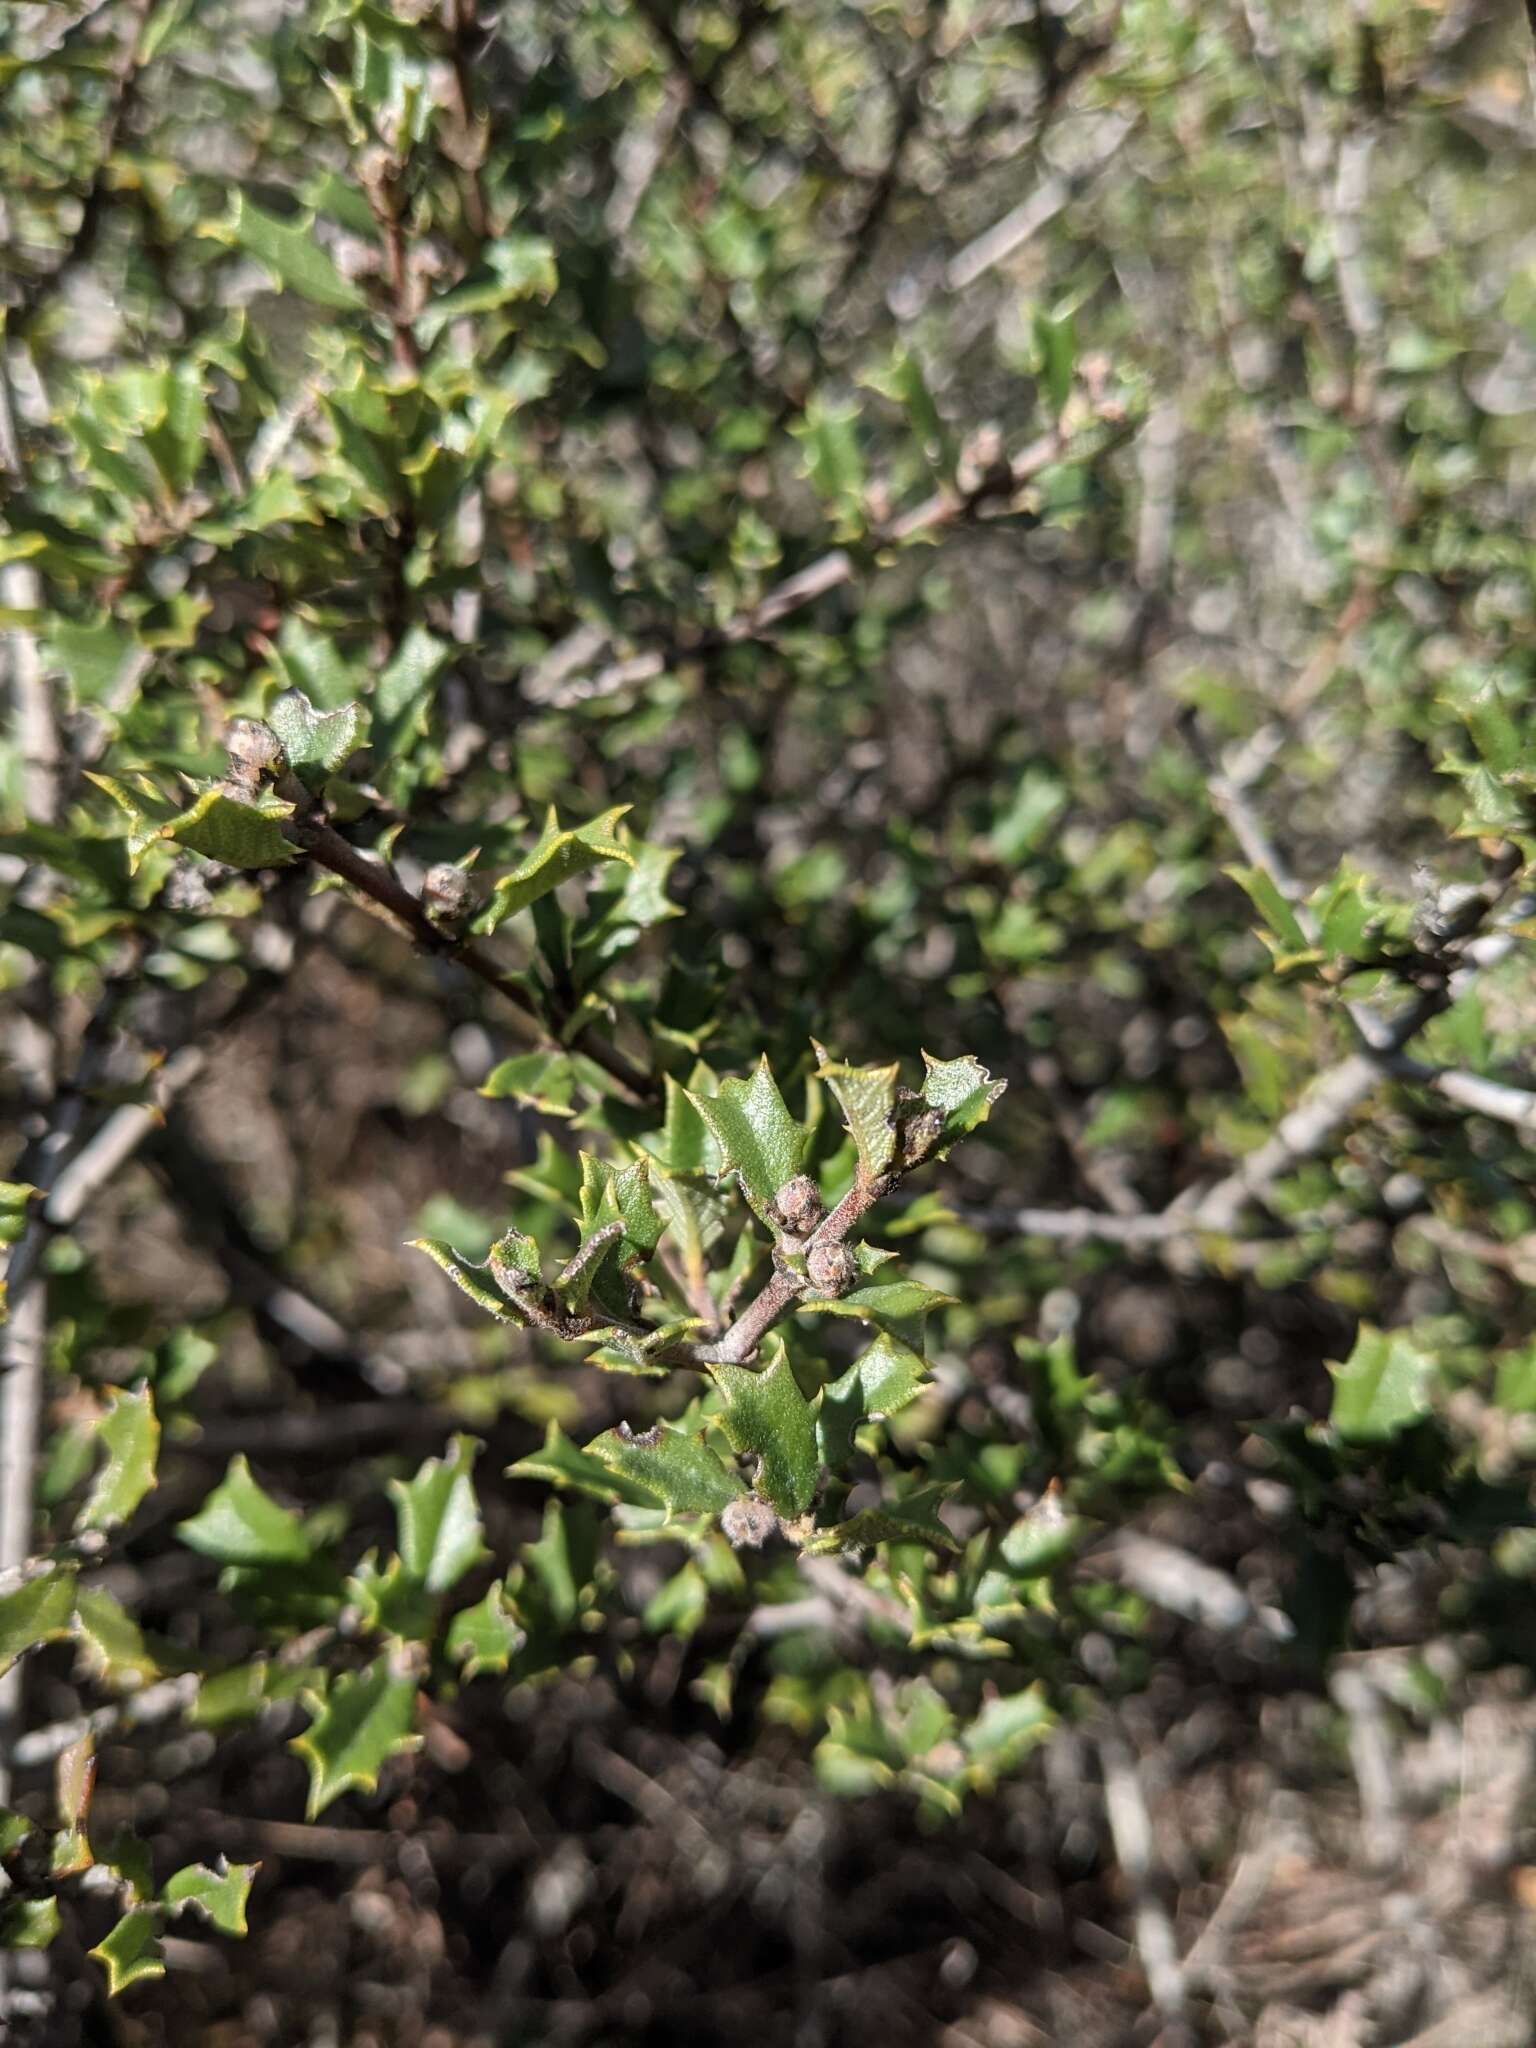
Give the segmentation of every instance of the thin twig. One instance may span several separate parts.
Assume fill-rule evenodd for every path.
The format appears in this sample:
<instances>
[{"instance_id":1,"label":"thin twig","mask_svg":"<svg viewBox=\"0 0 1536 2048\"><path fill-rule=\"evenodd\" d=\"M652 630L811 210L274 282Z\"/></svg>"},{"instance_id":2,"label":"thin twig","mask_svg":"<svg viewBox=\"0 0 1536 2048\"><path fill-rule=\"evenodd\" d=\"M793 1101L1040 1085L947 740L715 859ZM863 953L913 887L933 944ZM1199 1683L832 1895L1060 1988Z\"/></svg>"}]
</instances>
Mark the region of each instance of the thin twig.
<instances>
[{"instance_id":1,"label":"thin twig","mask_svg":"<svg viewBox=\"0 0 1536 2048\"><path fill-rule=\"evenodd\" d=\"M497 992L513 1012L521 1034L533 1046L556 1052L566 1050L535 1013L513 979L475 942L449 934L433 921L420 899L404 886L389 867L354 847L325 820L313 817L289 822L288 835L312 860L349 883L428 951L451 959ZM589 1027L575 1038L574 1048L603 1069L628 1097L639 1102L653 1098L657 1083Z\"/></svg>"},{"instance_id":2,"label":"thin twig","mask_svg":"<svg viewBox=\"0 0 1536 2048\"><path fill-rule=\"evenodd\" d=\"M832 591L856 583L861 568L849 550L836 547L783 580L756 603L690 641L677 639L597 668L612 639L605 629L584 621L547 652L522 680L521 693L531 703L563 709L654 679L674 663L701 659L726 647L767 640L781 622ZM1057 427L1038 437L1008 462L991 467L969 491L946 486L871 536L875 551L934 538L962 520L1009 508L1045 470L1066 455L1071 442ZM1116 443L1128 429L1109 423Z\"/></svg>"}]
</instances>

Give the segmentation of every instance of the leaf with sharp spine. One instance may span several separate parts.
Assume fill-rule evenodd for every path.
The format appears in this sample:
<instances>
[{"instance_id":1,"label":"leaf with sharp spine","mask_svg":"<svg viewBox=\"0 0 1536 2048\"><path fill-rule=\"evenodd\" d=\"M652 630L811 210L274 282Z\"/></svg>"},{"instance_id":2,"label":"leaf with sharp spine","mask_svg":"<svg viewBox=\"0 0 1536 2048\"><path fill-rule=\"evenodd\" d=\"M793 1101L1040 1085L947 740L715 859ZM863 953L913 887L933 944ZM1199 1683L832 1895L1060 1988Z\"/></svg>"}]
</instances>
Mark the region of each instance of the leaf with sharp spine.
<instances>
[{"instance_id":1,"label":"leaf with sharp spine","mask_svg":"<svg viewBox=\"0 0 1536 2048\"><path fill-rule=\"evenodd\" d=\"M951 1061L937 1061L924 1051L923 1056L927 1070L922 1095L929 1107L940 1111L946 1120L938 1145L944 1148L986 1120L992 1106L1006 1090L1006 1081L994 1081L985 1068L970 1054Z\"/></svg>"},{"instance_id":2,"label":"leaf with sharp spine","mask_svg":"<svg viewBox=\"0 0 1536 2048\"><path fill-rule=\"evenodd\" d=\"M420 1746L415 1729L417 1687L414 1678L382 1657L361 1672L335 1676L323 1698L311 1695L313 1718L309 1727L289 1745L305 1760L311 1774L306 1814L311 1821L347 1789L375 1790L384 1765L393 1757Z\"/></svg>"},{"instance_id":3,"label":"leaf with sharp spine","mask_svg":"<svg viewBox=\"0 0 1536 2048\"><path fill-rule=\"evenodd\" d=\"M23 1653L43 1643L57 1640L69 1634L76 1598L76 1574L72 1568L51 1567L0 1597L0 1674L7 1670Z\"/></svg>"},{"instance_id":4,"label":"leaf with sharp spine","mask_svg":"<svg viewBox=\"0 0 1536 2048\"><path fill-rule=\"evenodd\" d=\"M95 1433L107 1456L76 1522L76 1529L109 1529L128 1520L156 1482L156 1464L160 1432L150 1389L145 1385L132 1392L109 1388L106 1407Z\"/></svg>"},{"instance_id":5,"label":"leaf with sharp spine","mask_svg":"<svg viewBox=\"0 0 1536 2048\"><path fill-rule=\"evenodd\" d=\"M638 1436L624 1423L592 1440L585 1450L618 1475L650 1495L654 1504L664 1506L672 1513L718 1513L746 1492L740 1480L705 1443L702 1437L659 1424Z\"/></svg>"},{"instance_id":6,"label":"leaf with sharp spine","mask_svg":"<svg viewBox=\"0 0 1536 2048\"><path fill-rule=\"evenodd\" d=\"M91 1957L101 1963L107 1974L109 1996L116 1997L136 1983L163 1976L165 1972L163 1950L157 1935L158 1915L148 1908L137 1908L124 1915L103 1941L89 1951Z\"/></svg>"},{"instance_id":7,"label":"leaf with sharp spine","mask_svg":"<svg viewBox=\"0 0 1536 2048\"><path fill-rule=\"evenodd\" d=\"M161 1903L173 1916L192 1907L219 1930L235 1938L247 1935L246 1903L259 1864L224 1864L218 1869L202 1863L186 1866L172 1874L161 1891Z\"/></svg>"},{"instance_id":8,"label":"leaf with sharp spine","mask_svg":"<svg viewBox=\"0 0 1536 2048\"><path fill-rule=\"evenodd\" d=\"M425 1459L412 1481L390 1481L389 1490L396 1504L400 1557L407 1571L430 1593L443 1593L489 1554L483 1540L483 1529L472 1476L478 1443L467 1435L454 1438L448 1457Z\"/></svg>"},{"instance_id":9,"label":"leaf with sharp spine","mask_svg":"<svg viewBox=\"0 0 1536 2048\"><path fill-rule=\"evenodd\" d=\"M774 1195L799 1172L807 1140L806 1130L791 1117L764 1054L749 1081L733 1077L722 1082L714 1097L689 1091L689 1100L719 1147L721 1158L719 1173L734 1173L750 1203L766 1220Z\"/></svg>"},{"instance_id":10,"label":"leaf with sharp spine","mask_svg":"<svg viewBox=\"0 0 1536 2048\"><path fill-rule=\"evenodd\" d=\"M477 931L492 933L511 916L580 873L610 860L633 867L633 854L615 838L615 827L628 808L622 805L577 828L561 829L554 807L550 807L542 836L533 850L518 867L495 883L491 899L474 923Z\"/></svg>"},{"instance_id":11,"label":"leaf with sharp spine","mask_svg":"<svg viewBox=\"0 0 1536 2048\"><path fill-rule=\"evenodd\" d=\"M295 688L282 693L268 710L268 721L281 743L289 767L309 788L320 788L328 777L338 772L363 741L369 718L364 706L352 701L331 710L317 710L303 691Z\"/></svg>"},{"instance_id":12,"label":"leaf with sharp spine","mask_svg":"<svg viewBox=\"0 0 1536 2048\"><path fill-rule=\"evenodd\" d=\"M805 1515L814 1500L819 1467L813 1410L798 1386L782 1340L772 1333L765 1341L764 1352L770 1362L759 1371L732 1364L714 1364L708 1369L723 1399L722 1424L734 1451L758 1459L757 1489L785 1520Z\"/></svg>"},{"instance_id":13,"label":"leaf with sharp spine","mask_svg":"<svg viewBox=\"0 0 1536 2048\"><path fill-rule=\"evenodd\" d=\"M861 1170L869 1180L885 1172L894 1155L896 1137L893 1118L896 1101L898 1065L854 1067L832 1060L822 1045L812 1041L819 1060L818 1077L827 1082L842 1111L845 1123L857 1146Z\"/></svg>"},{"instance_id":14,"label":"leaf with sharp spine","mask_svg":"<svg viewBox=\"0 0 1536 2048\"><path fill-rule=\"evenodd\" d=\"M273 1500L254 1480L244 1455L233 1456L224 1479L207 1497L197 1515L177 1525L178 1537L189 1547L226 1565L298 1564L309 1561L313 1549L296 1514Z\"/></svg>"}]
</instances>

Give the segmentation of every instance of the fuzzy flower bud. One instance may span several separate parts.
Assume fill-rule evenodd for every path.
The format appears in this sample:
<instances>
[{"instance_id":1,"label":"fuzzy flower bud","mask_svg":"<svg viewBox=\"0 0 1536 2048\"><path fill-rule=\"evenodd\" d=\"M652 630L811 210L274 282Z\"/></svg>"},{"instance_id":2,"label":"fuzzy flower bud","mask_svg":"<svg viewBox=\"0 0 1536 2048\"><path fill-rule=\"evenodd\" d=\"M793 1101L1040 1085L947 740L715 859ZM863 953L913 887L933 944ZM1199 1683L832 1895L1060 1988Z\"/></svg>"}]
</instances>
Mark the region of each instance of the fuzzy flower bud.
<instances>
[{"instance_id":1,"label":"fuzzy flower bud","mask_svg":"<svg viewBox=\"0 0 1536 2048\"><path fill-rule=\"evenodd\" d=\"M474 883L466 872L453 864L444 862L435 864L427 870L422 887L422 901L428 915L436 922L452 924L462 921L474 907L476 896Z\"/></svg>"},{"instance_id":2,"label":"fuzzy flower bud","mask_svg":"<svg viewBox=\"0 0 1536 2048\"><path fill-rule=\"evenodd\" d=\"M842 1296L853 1287L857 1278L857 1267L853 1255L843 1243L813 1245L807 1255L806 1272L813 1286L825 1295Z\"/></svg>"},{"instance_id":3,"label":"fuzzy flower bud","mask_svg":"<svg viewBox=\"0 0 1536 2048\"><path fill-rule=\"evenodd\" d=\"M720 1528L734 1548L760 1549L779 1528L778 1518L771 1506L755 1495L728 1503L720 1517Z\"/></svg>"},{"instance_id":4,"label":"fuzzy flower bud","mask_svg":"<svg viewBox=\"0 0 1536 2048\"><path fill-rule=\"evenodd\" d=\"M822 1219L824 1212L818 1190L809 1176L801 1174L786 1182L776 1193L772 1206L775 1217L790 1231L799 1237L808 1234Z\"/></svg>"}]
</instances>

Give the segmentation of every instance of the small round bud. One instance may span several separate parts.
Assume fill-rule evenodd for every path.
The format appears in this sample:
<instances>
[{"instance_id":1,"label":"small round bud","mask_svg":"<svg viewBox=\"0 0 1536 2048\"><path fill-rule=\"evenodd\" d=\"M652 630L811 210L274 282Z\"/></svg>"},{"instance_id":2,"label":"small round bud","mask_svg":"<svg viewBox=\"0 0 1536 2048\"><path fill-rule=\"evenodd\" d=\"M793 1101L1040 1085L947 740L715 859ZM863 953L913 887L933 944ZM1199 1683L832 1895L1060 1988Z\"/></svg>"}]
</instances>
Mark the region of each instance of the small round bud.
<instances>
[{"instance_id":1,"label":"small round bud","mask_svg":"<svg viewBox=\"0 0 1536 2048\"><path fill-rule=\"evenodd\" d=\"M451 863L437 863L427 870L422 887L422 902L429 916L435 920L452 923L465 918L474 906L476 898L475 886L469 874Z\"/></svg>"},{"instance_id":2,"label":"small round bud","mask_svg":"<svg viewBox=\"0 0 1536 2048\"><path fill-rule=\"evenodd\" d=\"M789 1230L797 1235L805 1235L821 1221L824 1213L818 1190L809 1176L801 1174L788 1181L777 1191L772 1204L774 1215Z\"/></svg>"},{"instance_id":3,"label":"small round bud","mask_svg":"<svg viewBox=\"0 0 1536 2048\"><path fill-rule=\"evenodd\" d=\"M255 790L264 777L279 775L284 765L283 750L276 733L263 721L240 718L233 721L228 729L225 742L229 768L229 781L241 788Z\"/></svg>"},{"instance_id":4,"label":"small round bud","mask_svg":"<svg viewBox=\"0 0 1536 2048\"><path fill-rule=\"evenodd\" d=\"M840 1297L853 1287L857 1278L857 1266L852 1254L843 1243L812 1245L807 1257L806 1271L812 1285L825 1294Z\"/></svg>"},{"instance_id":5,"label":"small round bud","mask_svg":"<svg viewBox=\"0 0 1536 2048\"><path fill-rule=\"evenodd\" d=\"M759 1550L779 1528L778 1518L771 1506L755 1495L733 1501L721 1512L720 1528L734 1548L750 1547Z\"/></svg>"}]
</instances>

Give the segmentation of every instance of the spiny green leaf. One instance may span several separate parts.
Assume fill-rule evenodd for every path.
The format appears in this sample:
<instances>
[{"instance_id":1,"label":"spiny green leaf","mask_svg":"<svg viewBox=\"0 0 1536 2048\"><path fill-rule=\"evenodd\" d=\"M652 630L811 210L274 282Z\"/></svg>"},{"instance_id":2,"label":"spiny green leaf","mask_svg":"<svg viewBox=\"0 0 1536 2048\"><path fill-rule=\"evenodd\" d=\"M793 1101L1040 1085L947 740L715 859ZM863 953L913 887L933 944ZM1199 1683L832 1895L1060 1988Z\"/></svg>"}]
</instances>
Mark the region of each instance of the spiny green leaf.
<instances>
[{"instance_id":1,"label":"spiny green leaf","mask_svg":"<svg viewBox=\"0 0 1536 2048\"><path fill-rule=\"evenodd\" d=\"M756 1486L783 1519L794 1519L808 1512L814 1498L818 1474L816 1430L813 1412L795 1378L781 1339L773 1334L763 1348L772 1361L760 1371L730 1364L713 1364L708 1370L723 1399L722 1424L734 1451L758 1459Z\"/></svg>"},{"instance_id":2,"label":"spiny green leaf","mask_svg":"<svg viewBox=\"0 0 1536 2048\"><path fill-rule=\"evenodd\" d=\"M430 1593L444 1593L488 1554L472 1475L479 1444L469 1436L456 1436L445 1459L426 1459L411 1482L390 1481L389 1490L396 1503L400 1556L407 1571Z\"/></svg>"},{"instance_id":3,"label":"spiny green leaf","mask_svg":"<svg viewBox=\"0 0 1536 2048\"><path fill-rule=\"evenodd\" d=\"M328 711L317 710L302 690L290 688L276 699L268 711L268 721L281 743L290 769L310 788L319 789L330 776L338 772L363 741L369 718L364 706L354 701Z\"/></svg>"},{"instance_id":4,"label":"spiny green leaf","mask_svg":"<svg viewBox=\"0 0 1536 2048\"><path fill-rule=\"evenodd\" d=\"M586 1451L618 1475L649 1494L652 1504L664 1505L671 1513L718 1513L746 1492L737 1475L704 1443L703 1438L660 1424L637 1436L623 1423L588 1443Z\"/></svg>"},{"instance_id":5,"label":"spiny green leaf","mask_svg":"<svg viewBox=\"0 0 1536 2048\"><path fill-rule=\"evenodd\" d=\"M8 1899L0 1909L0 1950L47 1948L59 1932L61 1919L57 1898L51 1893L41 1898Z\"/></svg>"},{"instance_id":6,"label":"spiny green leaf","mask_svg":"<svg viewBox=\"0 0 1536 2048\"><path fill-rule=\"evenodd\" d=\"M197 1515L178 1525L179 1539L193 1549L226 1565L298 1564L308 1562L313 1550L297 1516L269 1497L253 1478L244 1455L233 1456L223 1481L208 1495Z\"/></svg>"},{"instance_id":7,"label":"spiny green leaf","mask_svg":"<svg viewBox=\"0 0 1536 2048\"><path fill-rule=\"evenodd\" d=\"M693 1094L683 1088L669 1075L664 1078L665 1110L661 1145L655 1148L669 1172L676 1174L718 1176L723 1171L721 1149L697 1107Z\"/></svg>"},{"instance_id":8,"label":"spiny green leaf","mask_svg":"<svg viewBox=\"0 0 1536 2048\"><path fill-rule=\"evenodd\" d=\"M285 219L267 211L238 189L233 195L230 219L216 230L219 239L233 241L255 258L282 286L317 305L339 311L366 311L367 300L360 288L343 277L315 236L313 215Z\"/></svg>"},{"instance_id":9,"label":"spiny green leaf","mask_svg":"<svg viewBox=\"0 0 1536 2048\"><path fill-rule=\"evenodd\" d=\"M774 1195L799 1172L808 1134L790 1115L764 1054L749 1081L733 1077L722 1082L714 1097L689 1091L689 1100L718 1145L721 1155L720 1174L734 1172L749 1202L766 1220Z\"/></svg>"},{"instance_id":10,"label":"spiny green leaf","mask_svg":"<svg viewBox=\"0 0 1536 2048\"><path fill-rule=\"evenodd\" d=\"M163 1952L157 1936L158 1916L153 1910L140 1908L126 1913L104 1940L89 1952L92 1958L101 1963L107 1974L109 1996L117 1997L135 1983L161 1977L165 1972Z\"/></svg>"},{"instance_id":11,"label":"spiny green leaf","mask_svg":"<svg viewBox=\"0 0 1536 2048\"><path fill-rule=\"evenodd\" d=\"M489 1099L513 1099L546 1114L564 1117L574 1114L573 1101L578 1075L578 1060L572 1054L537 1052L510 1057L493 1068L478 1092Z\"/></svg>"},{"instance_id":12,"label":"spiny green leaf","mask_svg":"<svg viewBox=\"0 0 1536 2048\"><path fill-rule=\"evenodd\" d=\"M506 919L550 892L567 880L604 862L615 861L632 867L634 855L615 838L615 828L628 807L619 806L578 828L561 829L553 806L549 810L541 839L529 855L516 869L496 882L491 900L476 920L475 930L493 933Z\"/></svg>"},{"instance_id":13,"label":"spiny green leaf","mask_svg":"<svg viewBox=\"0 0 1536 2048\"><path fill-rule=\"evenodd\" d=\"M943 1113L946 1122L938 1146L947 1146L988 1119L991 1107L1007 1089L1005 1081L995 1081L975 1057L967 1055L951 1061L937 1061L925 1052L923 1056L927 1070L922 1095L928 1106Z\"/></svg>"},{"instance_id":14,"label":"spiny green leaf","mask_svg":"<svg viewBox=\"0 0 1536 2048\"><path fill-rule=\"evenodd\" d=\"M161 1658L150 1648L140 1627L113 1595L101 1586L80 1589L76 1602L75 1627L87 1663L98 1680L115 1687L134 1690L163 1676Z\"/></svg>"},{"instance_id":15,"label":"spiny green leaf","mask_svg":"<svg viewBox=\"0 0 1536 2048\"><path fill-rule=\"evenodd\" d=\"M519 1325L523 1320L512 1309L505 1298L480 1276L486 1269L466 1259L443 1241L423 1238L409 1241L409 1247L422 1252L438 1265L476 1305L501 1322Z\"/></svg>"},{"instance_id":16,"label":"spiny green leaf","mask_svg":"<svg viewBox=\"0 0 1536 2048\"><path fill-rule=\"evenodd\" d=\"M841 1468L852 1453L855 1430L866 1421L896 1414L918 1396L928 1379L928 1367L921 1355L891 1333L882 1329L873 1342L839 1378L824 1388L817 1416L817 1434L822 1460L835 1471Z\"/></svg>"},{"instance_id":17,"label":"spiny green leaf","mask_svg":"<svg viewBox=\"0 0 1536 2048\"><path fill-rule=\"evenodd\" d=\"M956 1297L935 1290L918 1281L909 1279L884 1282L876 1281L837 1298L804 1298L795 1305L801 1313L826 1313L868 1321L882 1328L900 1331L903 1326L917 1325L935 1308L951 1305Z\"/></svg>"},{"instance_id":18,"label":"spiny green leaf","mask_svg":"<svg viewBox=\"0 0 1536 2048\"><path fill-rule=\"evenodd\" d=\"M106 1408L95 1433L107 1456L76 1522L76 1529L108 1529L128 1520L156 1482L156 1465L160 1431L150 1389L145 1385L132 1393L109 1388Z\"/></svg>"},{"instance_id":19,"label":"spiny green leaf","mask_svg":"<svg viewBox=\"0 0 1536 2048\"><path fill-rule=\"evenodd\" d=\"M192 1907L221 1932L236 1938L247 1934L246 1913L248 1895L259 1864L225 1864L222 1859L220 1869L203 1864L187 1865L170 1876L161 1893L161 1904L173 1915Z\"/></svg>"},{"instance_id":20,"label":"spiny green leaf","mask_svg":"<svg viewBox=\"0 0 1536 2048\"><path fill-rule=\"evenodd\" d=\"M898 1065L855 1067L831 1060L824 1047L812 1041L819 1060L818 1078L826 1081L842 1111L845 1124L856 1145L862 1173L868 1180L877 1177L890 1165L895 1147L894 1113Z\"/></svg>"},{"instance_id":21,"label":"spiny green leaf","mask_svg":"<svg viewBox=\"0 0 1536 2048\"><path fill-rule=\"evenodd\" d=\"M818 1552L890 1542L917 1543L952 1551L961 1548L957 1540L940 1519L937 1510L954 1489L948 1484L921 1489L901 1498L864 1510L832 1529L818 1533L808 1548Z\"/></svg>"},{"instance_id":22,"label":"spiny green leaf","mask_svg":"<svg viewBox=\"0 0 1536 2048\"><path fill-rule=\"evenodd\" d=\"M414 332L424 348L429 347L445 327L472 314L482 314L527 297L548 300L558 287L555 248L545 237L518 232L484 246L481 266L461 283L433 299L416 319Z\"/></svg>"},{"instance_id":23,"label":"spiny green leaf","mask_svg":"<svg viewBox=\"0 0 1536 2048\"><path fill-rule=\"evenodd\" d=\"M265 796L258 802L239 801L217 786L204 792L189 809L182 812L165 827L161 836L231 868L254 870L282 866L297 858L297 850L284 836L279 820L292 814L293 805Z\"/></svg>"},{"instance_id":24,"label":"spiny green leaf","mask_svg":"<svg viewBox=\"0 0 1536 2048\"><path fill-rule=\"evenodd\" d=\"M386 1761L420 1745L415 1729L416 1681L382 1657L361 1672L334 1677L323 1699L312 1698L313 1721L290 1745L305 1760L311 1774L306 1816L312 1820L348 1788L373 1792Z\"/></svg>"},{"instance_id":25,"label":"spiny green leaf","mask_svg":"<svg viewBox=\"0 0 1536 2048\"><path fill-rule=\"evenodd\" d=\"M6 1670L25 1652L41 1644L65 1637L69 1632L76 1600L76 1574L72 1568L51 1567L0 1597L0 1673Z\"/></svg>"},{"instance_id":26,"label":"spiny green leaf","mask_svg":"<svg viewBox=\"0 0 1536 2048\"><path fill-rule=\"evenodd\" d=\"M1327 1367L1335 1383L1329 1421L1345 1442L1378 1442L1391 1439L1429 1413L1436 1361L1402 1331L1384 1332L1369 1325L1361 1325L1350 1359Z\"/></svg>"},{"instance_id":27,"label":"spiny green leaf","mask_svg":"<svg viewBox=\"0 0 1536 2048\"><path fill-rule=\"evenodd\" d=\"M357 1610L360 1632L378 1634L407 1642L423 1642L432 1634L437 1614L437 1599L426 1592L420 1580L407 1570L397 1555L381 1568L377 1552L370 1549L346 1581L346 1594Z\"/></svg>"},{"instance_id":28,"label":"spiny green leaf","mask_svg":"<svg viewBox=\"0 0 1536 2048\"><path fill-rule=\"evenodd\" d=\"M990 1782L1015 1770L1028 1754L1046 1740L1058 1721L1048 1702L1043 1685L1037 1683L1013 1694L989 1699L961 1738L967 1757Z\"/></svg>"},{"instance_id":29,"label":"spiny green leaf","mask_svg":"<svg viewBox=\"0 0 1536 2048\"><path fill-rule=\"evenodd\" d=\"M571 1488L609 1504L622 1499L631 1505L658 1506L658 1497L651 1488L638 1483L567 1439L557 1423L549 1422L543 1447L507 1469L509 1478L532 1479L563 1488Z\"/></svg>"},{"instance_id":30,"label":"spiny green leaf","mask_svg":"<svg viewBox=\"0 0 1536 2048\"><path fill-rule=\"evenodd\" d=\"M511 1660L527 1639L502 1582L496 1580L478 1603L459 1611L449 1623L444 1642L445 1653L451 1661L460 1665L466 1680L486 1672L503 1673L508 1670Z\"/></svg>"},{"instance_id":31,"label":"spiny green leaf","mask_svg":"<svg viewBox=\"0 0 1536 2048\"><path fill-rule=\"evenodd\" d=\"M644 1626L653 1634L673 1634L686 1639L695 1633L708 1613L709 1588L698 1566L690 1559L674 1576L660 1587L647 1604L642 1615Z\"/></svg>"}]
</instances>

